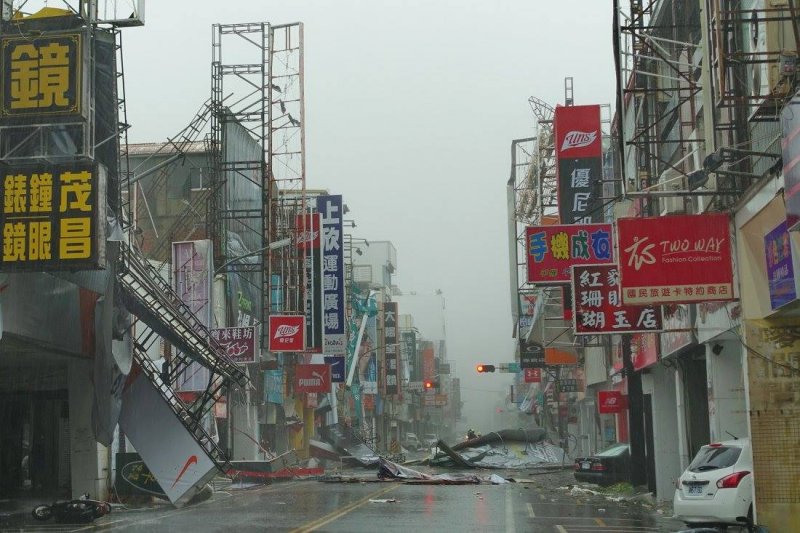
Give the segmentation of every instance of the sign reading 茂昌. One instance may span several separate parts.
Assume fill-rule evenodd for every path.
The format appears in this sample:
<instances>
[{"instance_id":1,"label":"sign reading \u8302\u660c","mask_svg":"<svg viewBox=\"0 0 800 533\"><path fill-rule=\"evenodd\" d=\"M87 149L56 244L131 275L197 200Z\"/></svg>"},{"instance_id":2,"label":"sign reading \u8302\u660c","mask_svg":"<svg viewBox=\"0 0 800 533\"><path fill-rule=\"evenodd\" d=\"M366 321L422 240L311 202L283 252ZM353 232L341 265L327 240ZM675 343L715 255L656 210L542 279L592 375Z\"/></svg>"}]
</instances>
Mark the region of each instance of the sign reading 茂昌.
<instances>
[{"instance_id":1,"label":"sign reading \u8302\u660c","mask_svg":"<svg viewBox=\"0 0 800 533\"><path fill-rule=\"evenodd\" d=\"M611 264L600 265L579 265L573 267L574 312L573 317L575 335L660 331L662 327L661 306L637 306L623 305L620 292L619 273L618 266Z\"/></svg>"},{"instance_id":2,"label":"sign reading \u8302\u660c","mask_svg":"<svg viewBox=\"0 0 800 533\"><path fill-rule=\"evenodd\" d=\"M399 388L398 379L399 375L398 364L398 343L397 320L398 306L397 302L384 302L384 329L385 373L385 391L387 395L395 395L400 393Z\"/></svg>"},{"instance_id":3,"label":"sign reading \u8302\u660c","mask_svg":"<svg viewBox=\"0 0 800 533\"><path fill-rule=\"evenodd\" d=\"M3 118L22 117L33 115L73 115L81 112L81 68L82 54L80 34L67 34L30 37L7 37L2 39L2 114Z\"/></svg>"},{"instance_id":4,"label":"sign reading \u8302\u660c","mask_svg":"<svg viewBox=\"0 0 800 533\"><path fill-rule=\"evenodd\" d=\"M230 327L228 328L211 329L210 334L213 341L230 360L237 363L251 363L255 362L255 327Z\"/></svg>"},{"instance_id":5,"label":"sign reading \u8302\u660c","mask_svg":"<svg viewBox=\"0 0 800 533\"><path fill-rule=\"evenodd\" d=\"M2 257L0 271L46 271L72 269L95 269L103 267L105 243L105 172L102 166L76 163L72 165L47 165L8 167L0 180L0 192L3 202L0 212L0 241L2 245Z\"/></svg>"},{"instance_id":6,"label":"sign reading \u8302\u660c","mask_svg":"<svg viewBox=\"0 0 800 533\"><path fill-rule=\"evenodd\" d=\"M601 197L602 173L602 143L600 109L600 105L585 105L583 106L558 106L554 114L555 146L557 159L559 216L561 224L586 223L598 222L602 220L602 202Z\"/></svg>"},{"instance_id":7,"label":"sign reading \u8302\u660c","mask_svg":"<svg viewBox=\"0 0 800 533\"><path fill-rule=\"evenodd\" d=\"M322 255L323 339L323 354L342 355L346 353L345 314L344 315L345 301L343 239L343 204L341 195L317 196L317 210L321 218L321 225L322 239L321 243Z\"/></svg>"},{"instance_id":8,"label":"sign reading \u8302\u660c","mask_svg":"<svg viewBox=\"0 0 800 533\"><path fill-rule=\"evenodd\" d=\"M793 260L786 220L764 236L765 255L771 308L776 309L796 299L795 281L793 269Z\"/></svg>"},{"instance_id":9,"label":"sign reading \u8302\u660c","mask_svg":"<svg viewBox=\"0 0 800 533\"><path fill-rule=\"evenodd\" d=\"M571 280L571 266L598 263L610 263L614 261L611 224L568 225L536 226L526 228L527 266L527 279L528 283L545 284L561 283L569 284Z\"/></svg>"},{"instance_id":10,"label":"sign reading \u8302\u660c","mask_svg":"<svg viewBox=\"0 0 800 533\"><path fill-rule=\"evenodd\" d=\"M733 274L729 222L729 215L722 213L708 213L699 215L679 215L663 217L633 218L618 219L619 262L623 300L625 304L641 305L664 303L685 303L735 299L733 291Z\"/></svg>"}]
</instances>

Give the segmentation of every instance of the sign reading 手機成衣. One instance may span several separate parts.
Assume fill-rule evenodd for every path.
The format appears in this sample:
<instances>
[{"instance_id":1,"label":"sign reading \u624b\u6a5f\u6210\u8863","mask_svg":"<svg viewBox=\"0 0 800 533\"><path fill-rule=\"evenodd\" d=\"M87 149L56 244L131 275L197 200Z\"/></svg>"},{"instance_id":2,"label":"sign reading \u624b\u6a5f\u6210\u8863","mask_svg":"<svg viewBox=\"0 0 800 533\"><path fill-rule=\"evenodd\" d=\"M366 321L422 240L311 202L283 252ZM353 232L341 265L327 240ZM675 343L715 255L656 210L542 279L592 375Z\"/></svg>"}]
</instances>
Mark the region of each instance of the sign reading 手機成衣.
<instances>
[{"instance_id":1,"label":"sign reading \u624b\u6a5f\u6210\u8863","mask_svg":"<svg viewBox=\"0 0 800 533\"><path fill-rule=\"evenodd\" d=\"M210 335L213 341L230 360L237 363L252 363L256 361L255 338L255 328L251 326L249 327L233 327L213 329L210 330Z\"/></svg>"},{"instance_id":2,"label":"sign reading \u624b\u6a5f\u6210\u8863","mask_svg":"<svg viewBox=\"0 0 800 533\"><path fill-rule=\"evenodd\" d=\"M726 213L708 213L697 215L679 215L663 217L623 218L618 220L619 262L623 301L627 305L640 305L664 303L686 303L734 299L729 217Z\"/></svg>"},{"instance_id":3,"label":"sign reading \u624b\u6a5f\u6210\u8863","mask_svg":"<svg viewBox=\"0 0 800 533\"><path fill-rule=\"evenodd\" d=\"M573 267L573 277L572 284L574 296L574 311L573 315L574 331L576 335L591 334L602 334L661 331L662 327L662 315L660 306L639 306L623 305L620 291L619 270L616 264L602 264L600 265L578 265Z\"/></svg>"},{"instance_id":4,"label":"sign reading \u624b\u6a5f\u6210\u8863","mask_svg":"<svg viewBox=\"0 0 800 533\"><path fill-rule=\"evenodd\" d=\"M0 271L45 271L75 269L95 269L103 267L105 248L105 167L91 164L76 163L71 165L44 165L7 167L0 180L0 194L3 202L0 211L0 241L2 245Z\"/></svg>"},{"instance_id":5,"label":"sign reading \u624b\u6a5f\u6210\u8863","mask_svg":"<svg viewBox=\"0 0 800 533\"><path fill-rule=\"evenodd\" d=\"M317 210L320 215L322 261L323 331L323 353L331 355L344 355L347 348L345 329L345 300L343 230L343 203L341 195L317 196Z\"/></svg>"},{"instance_id":6,"label":"sign reading \u624b\u6a5f\u6210\u8863","mask_svg":"<svg viewBox=\"0 0 800 533\"><path fill-rule=\"evenodd\" d=\"M612 224L576 224L569 225L534 226L526 228L527 268L527 282L538 284L569 284L571 280L571 266L578 265L600 263L610 263L614 261L612 230Z\"/></svg>"},{"instance_id":7,"label":"sign reading \u624b\u6a5f\u6210\u8863","mask_svg":"<svg viewBox=\"0 0 800 533\"><path fill-rule=\"evenodd\" d=\"M23 37L4 37L1 45L2 51L2 118L25 117L33 115L73 115L81 113L82 83L82 35L75 33L55 35Z\"/></svg>"}]
</instances>

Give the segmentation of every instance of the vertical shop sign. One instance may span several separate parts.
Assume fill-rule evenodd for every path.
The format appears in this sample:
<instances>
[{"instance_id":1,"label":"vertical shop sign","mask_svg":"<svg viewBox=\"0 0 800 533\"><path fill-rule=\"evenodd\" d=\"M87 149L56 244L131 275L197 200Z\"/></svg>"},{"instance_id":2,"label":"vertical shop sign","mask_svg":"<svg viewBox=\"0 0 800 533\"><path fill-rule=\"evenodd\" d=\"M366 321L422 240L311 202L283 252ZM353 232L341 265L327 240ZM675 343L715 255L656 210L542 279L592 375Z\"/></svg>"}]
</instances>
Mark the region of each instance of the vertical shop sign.
<instances>
[{"instance_id":1,"label":"vertical shop sign","mask_svg":"<svg viewBox=\"0 0 800 533\"><path fill-rule=\"evenodd\" d=\"M661 306L637 306L623 305L620 292L619 271L617 265L607 264L600 265L581 265L573 267L572 283L575 311L573 318L574 331L576 335L585 335L660 331L662 327Z\"/></svg>"},{"instance_id":2,"label":"vertical shop sign","mask_svg":"<svg viewBox=\"0 0 800 533\"><path fill-rule=\"evenodd\" d=\"M297 229L296 246L304 255L305 283L304 296L306 351L314 353L322 353L323 335L323 295L322 256L320 246L320 215L316 213L303 215L298 215L296 219Z\"/></svg>"},{"instance_id":3,"label":"vertical shop sign","mask_svg":"<svg viewBox=\"0 0 800 533\"><path fill-rule=\"evenodd\" d=\"M600 105L595 105L557 107L555 111L554 122L558 180L558 199L560 223L565 224L601 222L602 218L602 139L600 123Z\"/></svg>"},{"instance_id":4,"label":"vertical shop sign","mask_svg":"<svg viewBox=\"0 0 800 533\"><path fill-rule=\"evenodd\" d=\"M6 272L97 269L105 266L105 167L91 164L76 163L67 165L44 165L7 167L0 176L0 195L3 203L0 212L0 242L2 246L1 270Z\"/></svg>"},{"instance_id":5,"label":"vertical shop sign","mask_svg":"<svg viewBox=\"0 0 800 533\"><path fill-rule=\"evenodd\" d=\"M385 391L387 395L394 395L399 394L398 340L397 321L398 306L397 302L386 302L384 305L384 329L385 377Z\"/></svg>"},{"instance_id":6,"label":"vertical shop sign","mask_svg":"<svg viewBox=\"0 0 800 533\"><path fill-rule=\"evenodd\" d=\"M333 355L342 355L346 353L345 315L344 316L345 299L343 233L343 204L341 195L329 195L317 197L317 210L321 218L320 224L322 235L322 283L323 317L323 353Z\"/></svg>"},{"instance_id":7,"label":"vertical shop sign","mask_svg":"<svg viewBox=\"0 0 800 533\"><path fill-rule=\"evenodd\" d=\"M787 221L783 222L767 234L764 238L765 255L771 308L776 309L796 299L795 281L793 269L793 258L787 225Z\"/></svg>"}]
</instances>

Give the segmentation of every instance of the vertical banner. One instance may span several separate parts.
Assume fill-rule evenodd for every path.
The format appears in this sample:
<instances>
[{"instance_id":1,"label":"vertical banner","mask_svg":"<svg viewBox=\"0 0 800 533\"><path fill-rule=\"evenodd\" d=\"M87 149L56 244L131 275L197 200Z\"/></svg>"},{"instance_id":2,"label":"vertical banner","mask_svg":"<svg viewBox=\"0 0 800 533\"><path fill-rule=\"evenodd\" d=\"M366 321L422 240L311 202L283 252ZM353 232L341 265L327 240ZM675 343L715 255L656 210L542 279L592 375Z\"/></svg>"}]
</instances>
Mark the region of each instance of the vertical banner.
<instances>
[{"instance_id":1,"label":"vertical banner","mask_svg":"<svg viewBox=\"0 0 800 533\"><path fill-rule=\"evenodd\" d=\"M554 119L555 141L557 162L559 215L561 224L602 222L602 139L600 123L600 105L578 106L556 107Z\"/></svg>"},{"instance_id":2,"label":"vertical banner","mask_svg":"<svg viewBox=\"0 0 800 533\"><path fill-rule=\"evenodd\" d=\"M423 381L432 381L435 376L435 357L433 345L430 343L426 343L422 350L422 375Z\"/></svg>"},{"instance_id":3,"label":"vertical banner","mask_svg":"<svg viewBox=\"0 0 800 533\"><path fill-rule=\"evenodd\" d=\"M795 231L800 229L800 96L795 96L783 109L780 116L782 135L782 153L784 184L784 196L787 226L788 231Z\"/></svg>"},{"instance_id":4,"label":"vertical banner","mask_svg":"<svg viewBox=\"0 0 800 533\"><path fill-rule=\"evenodd\" d=\"M783 222L764 236L765 255L771 308L776 309L796 299L795 281L793 269L793 259L787 225L787 221Z\"/></svg>"},{"instance_id":5,"label":"vertical banner","mask_svg":"<svg viewBox=\"0 0 800 533\"><path fill-rule=\"evenodd\" d=\"M401 335L402 342L401 343L403 357L402 360L406 362L406 368L404 378L407 378L409 382L421 382L421 371L420 364L418 360L416 334L413 330L408 331L403 331Z\"/></svg>"},{"instance_id":6,"label":"vertical banner","mask_svg":"<svg viewBox=\"0 0 800 533\"><path fill-rule=\"evenodd\" d=\"M320 223L322 235L322 292L323 314L323 353L333 355L342 355L346 353L346 341L344 308L345 306L344 277L343 234L343 204L341 195L331 195L317 197L317 210L321 218Z\"/></svg>"},{"instance_id":7,"label":"vertical banner","mask_svg":"<svg viewBox=\"0 0 800 533\"><path fill-rule=\"evenodd\" d=\"M304 293L305 326L306 350L312 353L321 353L323 341L323 326L322 259L320 245L320 216L317 212L303 216L297 216L297 229L296 246L304 255L305 282Z\"/></svg>"},{"instance_id":8,"label":"vertical banner","mask_svg":"<svg viewBox=\"0 0 800 533\"><path fill-rule=\"evenodd\" d=\"M211 290L213 267L212 247L210 239L198 241L174 242L172 246L172 275L174 290L191 311L204 326L210 327L212 319ZM195 391L205 391L208 385L209 377L209 370L199 363L193 362L180 372L177 378L176 390L184 392Z\"/></svg>"},{"instance_id":9,"label":"vertical banner","mask_svg":"<svg viewBox=\"0 0 800 533\"><path fill-rule=\"evenodd\" d=\"M385 366L386 370L385 387L385 391L387 395L394 395L399 394L398 363L398 355L399 351L398 346L397 318L398 306L397 302L384 302L384 326Z\"/></svg>"}]
</instances>

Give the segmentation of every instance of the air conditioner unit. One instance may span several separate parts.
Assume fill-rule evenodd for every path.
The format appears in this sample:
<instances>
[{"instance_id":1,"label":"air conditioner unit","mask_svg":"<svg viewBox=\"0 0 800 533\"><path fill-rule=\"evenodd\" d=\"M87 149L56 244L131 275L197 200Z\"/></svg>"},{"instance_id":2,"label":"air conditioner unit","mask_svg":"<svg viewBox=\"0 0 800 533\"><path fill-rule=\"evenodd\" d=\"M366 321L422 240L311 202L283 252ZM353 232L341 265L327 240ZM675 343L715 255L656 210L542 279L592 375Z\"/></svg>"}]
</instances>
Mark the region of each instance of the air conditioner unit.
<instances>
[{"instance_id":1,"label":"air conditioner unit","mask_svg":"<svg viewBox=\"0 0 800 533\"><path fill-rule=\"evenodd\" d=\"M686 191L686 179L683 174L672 169L667 169L660 175L658 191ZM685 199L683 196L667 196L658 198L659 206L659 211L661 215L677 214L686 212Z\"/></svg>"},{"instance_id":2,"label":"air conditioner unit","mask_svg":"<svg viewBox=\"0 0 800 533\"><path fill-rule=\"evenodd\" d=\"M747 0L742 3L742 10L748 12L745 16L743 47L746 56L752 62L748 64L749 91L755 106L759 107L767 101L787 96L791 89L791 81L787 78L794 74L792 67L796 68L797 51L788 0ZM787 20L768 20L785 17ZM778 11L764 11L774 9Z\"/></svg>"}]
</instances>

